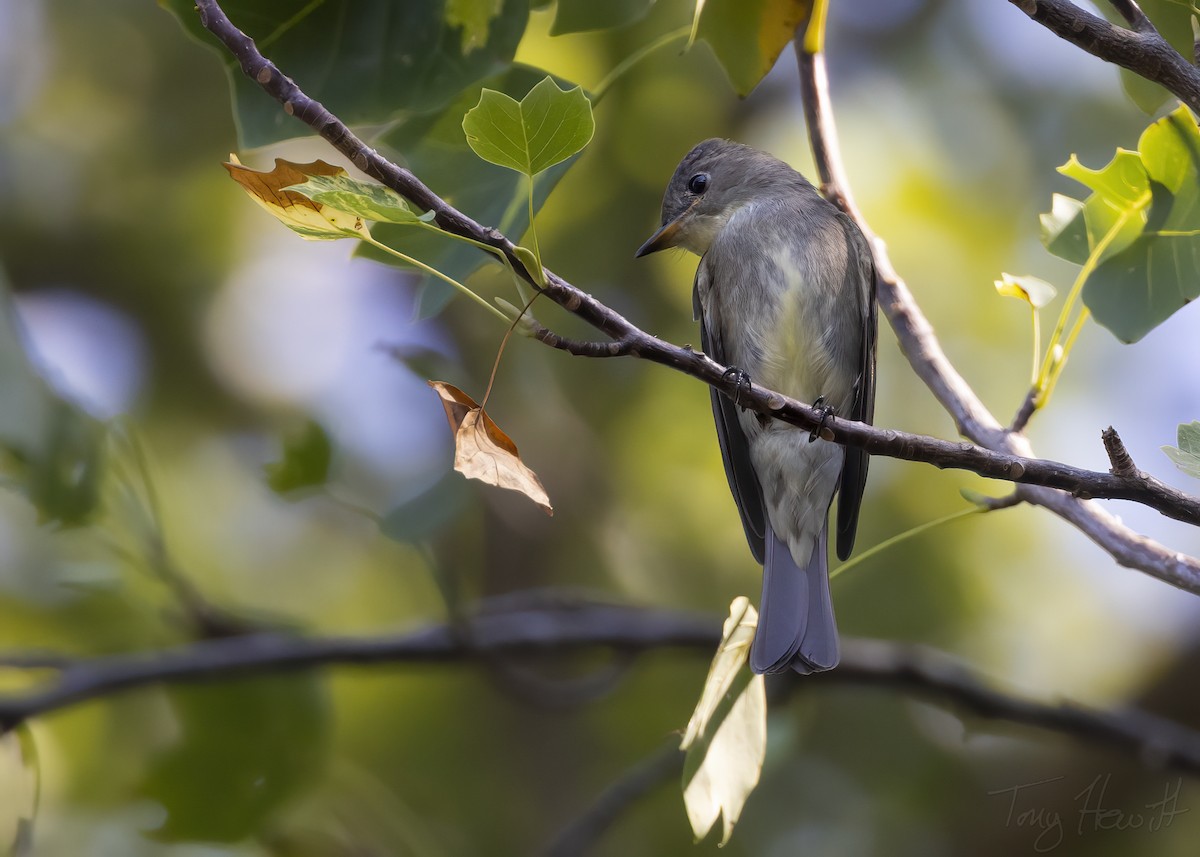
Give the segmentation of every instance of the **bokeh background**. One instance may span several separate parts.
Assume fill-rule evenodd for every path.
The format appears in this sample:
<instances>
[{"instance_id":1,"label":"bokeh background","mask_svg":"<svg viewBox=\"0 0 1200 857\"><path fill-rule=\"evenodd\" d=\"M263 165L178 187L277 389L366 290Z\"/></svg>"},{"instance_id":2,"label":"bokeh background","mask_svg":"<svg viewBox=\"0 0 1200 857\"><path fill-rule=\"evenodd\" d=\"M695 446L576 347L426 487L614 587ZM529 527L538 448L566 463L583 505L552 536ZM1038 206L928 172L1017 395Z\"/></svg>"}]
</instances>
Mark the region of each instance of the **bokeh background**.
<instances>
[{"instance_id":1,"label":"bokeh background","mask_svg":"<svg viewBox=\"0 0 1200 857\"><path fill-rule=\"evenodd\" d=\"M725 484L704 388L650 363L580 360L519 338L507 347L489 407L543 479L557 511L551 520L518 498L451 474L451 438L427 376L482 394L504 328L461 299L431 318L415 319L418 284L408 273L352 257L349 242L306 243L250 204L219 165L237 145L223 69L163 8L132 0L0 1L0 264L34 358L50 384L100 418L118 417L145 452L171 565L222 610L250 621L320 633L369 634L445 619L448 592L463 600L548 588L632 603L724 612L734 595L758 593L758 576ZM33 779L40 781L34 854L110 857L531 854L631 766L685 725L708 666L702 655L643 655L610 694L577 708L535 704L481 665L374 668L182 690L147 690L80 706L33 723L37 777L9 745L0 756L0 836L27 813ZM832 5L828 60L845 159L856 197L959 368L1002 421L1018 408L1029 378L1029 310L993 290L1001 271L1042 276L1065 290L1076 271L1041 248L1037 215L1072 184L1053 170L1073 152L1093 168L1135 142L1148 117L1126 96L1116 70L1053 37L1002 0L860 0ZM827 687L799 692L771 715L768 767L725 854L1012 854L1191 854L1200 831L1200 789L1114 753L1030 729L982 721L875 690ZM954 523L879 554L834 583L843 633L934 644L1024 694L1103 706L1140 705L1198 724L1196 600L1117 564L1069 526L1035 509L1018 508ZM731 136L770 151L812 176L790 50L749 98L739 100L705 44L661 50L621 79L597 110L597 135L538 216L547 265L648 330L678 343L697 342L689 295L696 259L679 252L634 262L633 251L656 225L662 189L681 155L706 136ZM185 641L196 629L142 554L128 552L129 506L114 502L89 527L44 527L26 498L0 492L0 648L95 653L148 649ZM1188 491L1197 489L1159 451L1181 422L1200 418L1200 317L1189 307L1134 347L1093 326L1086 330L1050 407L1029 428L1040 455L1106 470L1099 430L1114 424L1140 467ZM877 458L864 507L859 549L966 506L961 487L1001 495L1005 487L964 474ZM683 0L661 0L641 22L612 31L550 38L551 10L535 11L517 57L590 87L634 50L691 19ZM676 784L667 783L624 815L594 854L715 854L713 842L693 846ZM911 372L886 328L881 332L878 424L953 438L953 424ZM334 441L334 474L327 491L285 500L267 488L262 467L280 456L281 437L315 419ZM1111 503L1128 524L1182 552L1200 553L1200 533L1133 505ZM338 160L321 140L306 138L239 156L262 169L275 157ZM1098 829L1090 815L1101 788L1129 829ZM512 296L504 278L485 271L471 281L482 293ZM0 688L26 686L27 673L0 669ZM1176 789L1179 815L1165 817L1153 805ZM546 307L541 320L578 333L573 321ZM1056 812L1062 828L1037 837Z\"/></svg>"}]
</instances>

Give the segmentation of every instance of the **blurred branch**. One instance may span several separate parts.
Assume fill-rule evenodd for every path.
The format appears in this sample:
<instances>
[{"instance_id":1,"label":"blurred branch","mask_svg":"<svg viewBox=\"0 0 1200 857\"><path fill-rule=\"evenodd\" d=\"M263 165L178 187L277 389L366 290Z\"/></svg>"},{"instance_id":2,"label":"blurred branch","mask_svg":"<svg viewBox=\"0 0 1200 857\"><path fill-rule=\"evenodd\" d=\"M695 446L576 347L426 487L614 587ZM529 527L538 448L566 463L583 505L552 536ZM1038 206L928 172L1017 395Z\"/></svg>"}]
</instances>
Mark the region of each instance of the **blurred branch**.
<instances>
[{"instance_id":1,"label":"blurred branch","mask_svg":"<svg viewBox=\"0 0 1200 857\"><path fill-rule=\"evenodd\" d=\"M1195 111L1200 112L1200 71L1166 41L1133 0L1112 0L1111 4L1133 29L1121 27L1085 10L1069 0L1008 0L1031 18L1061 38L1106 61L1120 66L1164 87Z\"/></svg>"},{"instance_id":2,"label":"blurred branch","mask_svg":"<svg viewBox=\"0 0 1200 857\"><path fill-rule=\"evenodd\" d=\"M804 22L798 27L794 43L799 63L800 85L806 122L824 194L847 211L870 241L877 270L877 289L880 306L896 334L900 347L913 369L955 421L960 432L980 446L1001 455L1012 455L1014 469L1035 461L1053 468L1058 465L1035 458L1029 440L1017 430L1003 428L944 354L933 328L892 266L884 243L874 234L853 201L840 158L823 54L804 49ZM1167 548L1125 527L1118 519L1088 499L1096 497L1117 497L1053 484L1050 479L1028 480L1007 476L1020 484L1017 493L1022 500L1047 508L1077 527L1123 566L1136 569L1187 591L1200 594L1197 559ZM1125 484L1136 484L1152 494L1165 487L1169 493L1183 494L1140 472L1114 467L1115 472L1103 476ZM846 440L873 452L869 444ZM1158 506L1154 507L1172 517L1178 517ZM1046 489L1065 488L1069 493ZM1194 523L1190 516L1177 518Z\"/></svg>"},{"instance_id":3,"label":"blurred branch","mask_svg":"<svg viewBox=\"0 0 1200 857\"><path fill-rule=\"evenodd\" d=\"M275 632L206 640L156 652L55 659L58 676L25 693L0 695L0 730L8 731L31 718L140 687L170 683L206 682L336 665L352 665L476 663L487 667L486 655L555 655L596 648L634 655L672 648L689 649L708 657L719 643L721 622L717 617L679 611L578 603L572 607L482 614L471 620L471 634L449 625L434 625L410 633L364 637L309 638ZM950 656L926 647L853 639L844 641L842 664L836 670L803 680L805 688L836 684L873 685L952 703L984 717L1040 727L1133 752L1145 763L1200 775L1200 733L1142 711L1097 711L1069 704L1053 705L1029 700L997 688ZM21 656L0 656L5 663L22 663ZM800 687L801 678L788 676L789 687Z\"/></svg>"}]
</instances>

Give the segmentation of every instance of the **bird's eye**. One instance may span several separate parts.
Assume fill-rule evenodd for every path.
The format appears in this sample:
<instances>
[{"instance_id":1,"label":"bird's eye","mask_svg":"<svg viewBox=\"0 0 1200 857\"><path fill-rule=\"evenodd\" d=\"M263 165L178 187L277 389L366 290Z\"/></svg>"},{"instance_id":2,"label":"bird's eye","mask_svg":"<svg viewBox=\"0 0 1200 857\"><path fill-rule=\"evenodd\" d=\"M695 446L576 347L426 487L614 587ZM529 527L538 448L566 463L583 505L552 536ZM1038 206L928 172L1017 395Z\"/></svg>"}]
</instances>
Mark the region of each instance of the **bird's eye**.
<instances>
[{"instance_id":1,"label":"bird's eye","mask_svg":"<svg viewBox=\"0 0 1200 857\"><path fill-rule=\"evenodd\" d=\"M687 188L692 194L699 195L704 193L707 188L709 181L709 175L705 173L699 173L690 178Z\"/></svg>"}]
</instances>

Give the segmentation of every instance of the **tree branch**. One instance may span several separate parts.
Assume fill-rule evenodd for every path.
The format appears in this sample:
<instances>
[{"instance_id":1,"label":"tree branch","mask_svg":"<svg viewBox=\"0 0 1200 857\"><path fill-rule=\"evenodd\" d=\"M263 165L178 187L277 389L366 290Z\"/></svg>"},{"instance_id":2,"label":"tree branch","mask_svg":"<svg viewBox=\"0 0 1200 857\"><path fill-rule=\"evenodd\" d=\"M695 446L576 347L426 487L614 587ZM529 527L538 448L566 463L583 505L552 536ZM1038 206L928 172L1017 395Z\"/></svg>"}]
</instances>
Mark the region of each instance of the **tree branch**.
<instances>
[{"instance_id":1,"label":"tree branch","mask_svg":"<svg viewBox=\"0 0 1200 857\"><path fill-rule=\"evenodd\" d=\"M1200 70L1169 45L1133 0L1115 0L1111 4L1135 29L1123 28L1081 8L1069 0L1008 0L1014 6L1061 38L1106 61L1120 66L1161 85L1189 106L1193 111L1200 112Z\"/></svg>"},{"instance_id":2,"label":"tree branch","mask_svg":"<svg viewBox=\"0 0 1200 857\"><path fill-rule=\"evenodd\" d=\"M841 163L822 53L808 53L804 48L803 34L806 23L800 24L794 43L799 63L800 85L806 122L817 168L827 197L844 207L871 242L877 271L877 288L880 306L896 334L900 347L914 370L954 419L960 432L984 448L1019 457L1021 465L1036 460L1027 438L1016 429L1003 429L945 355L930 324L890 262L885 244L876 237L853 202ZM1122 525L1118 519L1086 498L1102 496L1069 489L1070 495L1052 490L1048 480L1041 480L1036 487L1026 483L1017 488L1020 499L1049 509L1076 526L1119 563L1199 595L1197 570L1200 564L1195 558L1170 550ZM1162 486L1172 493L1176 490L1139 472L1110 473L1117 480L1132 480L1152 492ZM1022 423L1019 415L1014 427Z\"/></svg>"},{"instance_id":3,"label":"tree branch","mask_svg":"<svg viewBox=\"0 0 1200 857\"><path fill-rule=\"evenodd\" d=\"M979 446L945 441L838 419L826 424L823 438L864 448L872 453L971 471L992 478L1067 490L1078 496L1134 500L1180 520L1200 524L1200 501L1161 483L1094 472L1036 458L1004 431L950 364L907 288L891 267L883 246L868 230L852 204L835 145L822 55L808 56L799 47L806 112L823 148L819 160L824 185L848 206L873 241L880 278L880 301L912 365L955 419L960 431ZM215 0L196 0L202 22L238 60L244 72L256 81L292 115L306 123L363 171L435 215L436 224L448 232L483 242L504 252L516 270L527 276L510 240L496 230L482 226L441 199L409 172L377 154L320 103L309 97L259 52L253 40L235 27ZM740 391L723 366L688 347L680 347L651 336L602 303L547 270L543 294L615 340L611 344L565 339L542 327L533 334L542 342L580 356L601 357L628 355L666 365L737 397L740 404L810 431L818 427L823 416L804 404L759 387ZM1172 574L1170 581L1200 595L1200 560L1181 556L1186 575Z\"/></svg>"},{"instance_id":4,"label":"tree branch","mask_svg":"<svg viewBox=\"0 0 1200 857\"><path fill-rule=\"evenodd\" d=\"M0 730L7 731L34 717L137 688L171 683L212 682L266 673L276 673L332 666L488 662L493 656L554 655L599 648L635 655L675 647L709 655L720 641L720 618L684 612L597 604L578 604L574 606L482 614L472 619L469 635L450 625L434 625L410 633L369 637L309 638L273 632L201 641L157 652L53 659L59 675L24 695L0 694ZM844 641L840 668L818 676L787 678L793 686L870 685L919 695L960 706L979 716L1031 725L1135 753L1145 763L1200 775L1200 735L1181 725L1137 710L1099 712L1070 704L1052 705L1026 699L996 688L955 659L927 647L852 639ZM23 663L22 656L0 656L5 663ZM30 668L41 669L46 657L39 654Z\"/></svg>"}]
</instances>

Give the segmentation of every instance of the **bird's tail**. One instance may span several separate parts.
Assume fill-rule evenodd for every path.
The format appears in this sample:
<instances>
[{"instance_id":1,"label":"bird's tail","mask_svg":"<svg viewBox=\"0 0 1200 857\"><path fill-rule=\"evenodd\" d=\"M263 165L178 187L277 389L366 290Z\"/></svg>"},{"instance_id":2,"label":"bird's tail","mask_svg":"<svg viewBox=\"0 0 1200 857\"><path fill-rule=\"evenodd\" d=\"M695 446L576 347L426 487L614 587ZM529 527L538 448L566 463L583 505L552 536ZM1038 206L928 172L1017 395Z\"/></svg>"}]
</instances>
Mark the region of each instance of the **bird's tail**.
<instances>
[{"instance_id":1,"label":"bird's tail","mask_svg":"<svg viewBox=\"0 0 1200 857\"><path fill-rule=\"evenodd\" d=\"M786 543L779 539L768 524L759 623L750 656L751 669L756 673L774 673L792 669L802 674L824 671L835 667L839 660L839 644L829 585L827 549L827 522L823 527L805 567L801 568L796 564Z\"/></svg>"}]
</instances>

